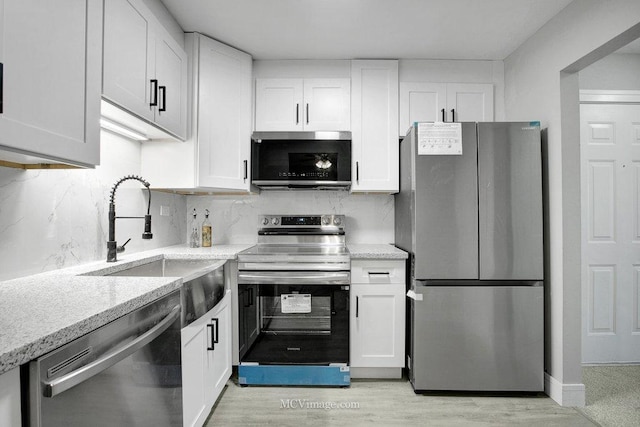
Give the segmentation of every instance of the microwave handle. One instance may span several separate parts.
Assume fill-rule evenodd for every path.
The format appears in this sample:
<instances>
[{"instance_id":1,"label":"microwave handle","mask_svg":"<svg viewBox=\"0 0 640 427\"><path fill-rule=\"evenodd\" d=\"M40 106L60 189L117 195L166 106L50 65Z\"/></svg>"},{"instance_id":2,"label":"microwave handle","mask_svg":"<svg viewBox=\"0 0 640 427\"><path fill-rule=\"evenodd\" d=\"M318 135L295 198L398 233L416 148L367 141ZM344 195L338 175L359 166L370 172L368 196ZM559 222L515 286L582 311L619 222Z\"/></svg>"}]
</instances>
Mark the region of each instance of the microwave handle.
<instances>
[{"instance_id":1,"label":"microwave handle","mask_svg":"<svg viewBox=\"0 0 640 427\"><path fill-rule=\"evenodd\" d=\"M42 393L46 397L53 397L64 392L72 387L89 379L131 355L147 345L170 327L173 323L181 315L181 305L176 305L166 317L155 326L134 340L96 360L84 366L61 377L48 382L43 383L44 388Z\"/></svg>"}]
</instances>

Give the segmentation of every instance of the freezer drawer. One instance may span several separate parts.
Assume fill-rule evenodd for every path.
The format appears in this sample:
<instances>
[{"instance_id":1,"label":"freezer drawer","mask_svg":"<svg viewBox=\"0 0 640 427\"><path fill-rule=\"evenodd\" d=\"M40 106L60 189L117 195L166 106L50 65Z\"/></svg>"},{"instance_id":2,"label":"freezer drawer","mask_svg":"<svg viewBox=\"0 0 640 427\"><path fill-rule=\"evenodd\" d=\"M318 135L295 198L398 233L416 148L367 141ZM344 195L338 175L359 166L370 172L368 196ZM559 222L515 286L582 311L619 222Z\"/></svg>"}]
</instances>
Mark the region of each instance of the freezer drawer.
<instances>
[{"instance_id":1,"label":"freezer drawer","mask_svg":"<svg viewBox=\"0 0 640 427\"><path fill-rule=\"evenodd\" d=\"M543 282L526 282L534 286L499 285L495 286L415 286L416 299L411 301L411 341L410 378L415 391L438 390L492 391L543 391Z\"/></svg>"}]
</instances>

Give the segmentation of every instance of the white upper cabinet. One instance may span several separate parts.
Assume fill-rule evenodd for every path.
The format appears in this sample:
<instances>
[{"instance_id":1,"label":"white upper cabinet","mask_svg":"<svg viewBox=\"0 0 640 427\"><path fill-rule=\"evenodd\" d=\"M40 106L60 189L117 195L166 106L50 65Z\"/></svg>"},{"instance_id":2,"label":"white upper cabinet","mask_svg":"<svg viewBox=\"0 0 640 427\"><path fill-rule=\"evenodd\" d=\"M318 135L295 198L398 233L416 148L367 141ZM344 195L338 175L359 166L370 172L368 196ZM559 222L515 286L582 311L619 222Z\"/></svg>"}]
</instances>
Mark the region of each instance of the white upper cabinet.
<instances>
[{"instance_id":1,"label":"white upper cabinet","mask_svg":"<svg viewBox=\"0 0 640 427\"><path fill-rule=\"evenodd\" d=\"M352 98L351 102L352 136L352 192L397 192L399 188L399 149L398 126L398 60L353 60L352 65Z\"/></svg>"},{"instance_id":2,"label":"white upper cabinet","mask_svg":"<svg viewBox=\"0 0 640 427\"><path fill-rule=\"evenodd\" d=\"M38 162L51 161L83 166L93 166L99 164L99 127L102 38L102 1L86 0L68 0L51 2L31 0L0 0L0 110L0 150L9 150L0 153L0 159L33 164L32 156L38 158Z\"/></svg>"},{"instance_id":3,"label":"white upper cabinet","mask_svg":"<svg viewBox=\"0 0 640 427\"><path fill-rule=\"evenodd\" d=\"M423 121L431 122L440 121L471 122L494 121L494 111L493 85L489 84L402 82L400 86L400 111L399 136L405 136L412 123Z\"/></svg>"},{"instance_id":4,"label":"white upper cabinet","mask_svg":"<svg viewBox=\"0 0 640 427\"><path fill-rule=\"evenodd\" d=\"M189 114L192 131L187 143L166 143L162 141L149 141L142 144L142 175L152 183L153 187L178 190L211 190L248 192L250 187L251 90L252 62L250 55L196 33L186 34L186 45L189 52L189 89L192 94Z\"/></svg>"},{"instance_id":5,"label":"white upper cabinet","mask_svg":"<svg viewBox=\"0 0 640 427\"><path fill-rule=\"evenodd\" d=\"M350 131L350 79L331 79L327 78L307 79L281 79L269 78L267 79L256 79L256 98L255 131Z\"/></svg>"},{"instance_id":6,"label":"white upper cabinet","mask_svg":"<svg viewBox=\"0 0 640 427\"><path fill-rule=\"evenodd\" d=\"M180 139L186 139L187 133L187 57L183 48L171 37L141 0L108 0L105 7L103 97L132 113L136 116L152 123Z\"/></svg>"},{"instance_id":7,"label":"white upper cabinet","mask_svg":"<svg viewBox=\"0 0 640 427\"><path fill-rule=\"evenodd\" d=\"M194 76L194 83L197 90L194 94L194 115L198 118L194 128L194 136L197 140L198 154L198 184L202 187L218 188L248 191L250 184L249 176L250 164L251 112L251 90L252 60L250 55L203 36L199 35L198 63L197 72Z\"/></svg>"}]
</instances>

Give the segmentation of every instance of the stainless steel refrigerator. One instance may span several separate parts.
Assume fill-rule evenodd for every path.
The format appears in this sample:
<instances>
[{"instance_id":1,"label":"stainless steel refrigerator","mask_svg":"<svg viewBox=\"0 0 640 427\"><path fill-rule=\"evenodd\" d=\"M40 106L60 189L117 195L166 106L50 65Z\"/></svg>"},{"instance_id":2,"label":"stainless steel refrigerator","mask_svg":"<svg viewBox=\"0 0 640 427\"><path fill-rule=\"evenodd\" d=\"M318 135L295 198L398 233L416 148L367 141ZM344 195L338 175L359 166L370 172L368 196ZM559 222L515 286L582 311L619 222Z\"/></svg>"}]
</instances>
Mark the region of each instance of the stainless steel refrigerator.
<instances>
[{"instance_id":1,"label":"stainless steel refrigerator","mask_svg":"<svg viewBox=\"0 0 640 427\"><path fill-rule=\"evenodd\" d=\"M544 340L543 323L543 218L540 126L538 122L488 123L462 123L440 130L436 124L415 123L400 145L400 191L395 197L395 245L409 252L409 297L408 364L410 379L415 391L440 390L493 391L543 391Z\"/></svg>"}]
</instances>

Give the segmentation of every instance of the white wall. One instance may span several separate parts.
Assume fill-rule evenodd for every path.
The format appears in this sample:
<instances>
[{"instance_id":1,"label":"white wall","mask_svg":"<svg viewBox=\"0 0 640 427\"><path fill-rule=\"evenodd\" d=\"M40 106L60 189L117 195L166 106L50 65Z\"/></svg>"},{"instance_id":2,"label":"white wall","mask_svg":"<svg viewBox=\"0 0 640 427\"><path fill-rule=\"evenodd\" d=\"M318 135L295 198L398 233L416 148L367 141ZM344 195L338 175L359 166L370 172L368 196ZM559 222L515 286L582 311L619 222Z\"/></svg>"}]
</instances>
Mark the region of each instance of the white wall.
<instances>
[{"instance_id":1,"label":"white wall","mask_svg":"<svg viewBox=\"0 0 640 427\"><path fill-rule=\"evenodd\" d=\"M593 90L640 90L640 54L611 54L587 67L579 72L580 89Z\"/></svg>"},{"instance_id":2,"label":"white wall","mask_svg":"<svg viewBox=\"0 0 640 427\"><path fill-rule=\"evenodd\" d=\"M108 207L110 190L117 180L126 175L140 174L140 143L130 141L104 131L101 134L101 165L94 169L46 170L26 170L0 167L0 281L106 258L106 245L108 229ZM141 236L144 229L144 220L122 219L116 221L116 239L120 245L130 237L131 241L126 247L126 252L136 252L184 242L186 231L186 197L158 192L152 192L152 240L142 240ZM126 181L120 185L116 193L116 214L123 216L137 216L145 214L147 207L147 191L138 181ZM167 206L170 216L159 216L160 205Z\"/></svg>"},{"instance_id":3,"label":"white wall","mask_svg":"<svg viewBox=\"0 0 640 427\"><path fill-rule=\"evenodd\" d=\"M394 199L392 195L376 194L357 194L351 195L345 191L263 191L260 195L240 196L188 196L187 201L187 209L190 214L195 207L198 213L197 222L201 224L204 217L204 209L210 209L210 219L212 223L214 244L248 244L255 243L257 239L258 219L260 214L346 214L346 239L348 243L394 243Z\"/></svg>"},{"instance_id":4,"label":"white wall","mask_svg":"<svg viewBox=\"0 0 640 427\"><path fill-rule=\"evenodd\" d=\"M546 241L547 317L546 367L551 397L565 405L584 405L584 389L582 385L580 357L581 345L580 211L579 138L578 76L574 73L622 46L640 33L640 3L636 0L576 0L552 19L505 60L505 108L507 120L540 120L543 128L548 128L545 148L545 194L547 229Z\"/></svg>"}]
</instances>

